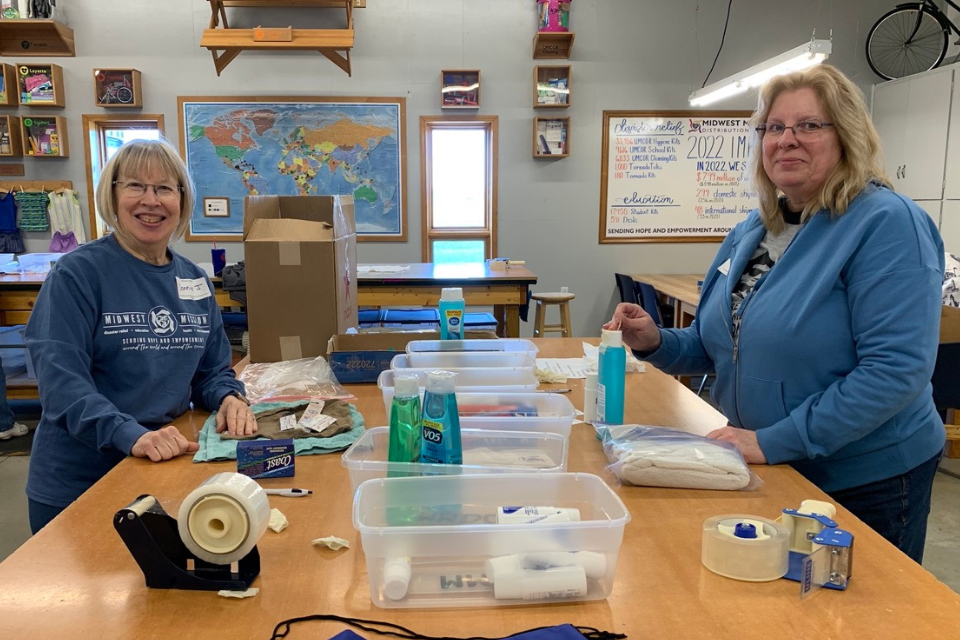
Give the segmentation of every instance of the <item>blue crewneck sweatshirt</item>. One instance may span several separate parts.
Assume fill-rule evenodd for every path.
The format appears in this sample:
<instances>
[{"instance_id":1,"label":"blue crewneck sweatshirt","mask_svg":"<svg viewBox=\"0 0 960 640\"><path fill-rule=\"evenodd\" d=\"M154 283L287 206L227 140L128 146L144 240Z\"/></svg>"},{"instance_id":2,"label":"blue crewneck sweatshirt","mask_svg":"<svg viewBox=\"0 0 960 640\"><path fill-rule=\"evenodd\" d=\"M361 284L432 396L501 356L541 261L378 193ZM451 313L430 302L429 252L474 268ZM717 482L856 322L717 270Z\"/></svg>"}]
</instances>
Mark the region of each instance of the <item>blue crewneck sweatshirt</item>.
<instances>
[{"instance_id":1,"label":"blue crewneck sweatshirt","mask_svg":"<svg viewBox=\"0 0 960 640\"><path fill-rule=\"evenodd\" d=\"M227 394L244 390L230 366L230 350L210 281L199 267L171 250L171 262L160 267L140 260L122 248L113 235L87 244L63 256L47 276L27 326L26 343L35 364L43 412L35 435L26 491L32 500L61 508L68 505L125 457L142 434L166 425L189 408L190 402L213 411Z\"/></svg>"}]
</instances>

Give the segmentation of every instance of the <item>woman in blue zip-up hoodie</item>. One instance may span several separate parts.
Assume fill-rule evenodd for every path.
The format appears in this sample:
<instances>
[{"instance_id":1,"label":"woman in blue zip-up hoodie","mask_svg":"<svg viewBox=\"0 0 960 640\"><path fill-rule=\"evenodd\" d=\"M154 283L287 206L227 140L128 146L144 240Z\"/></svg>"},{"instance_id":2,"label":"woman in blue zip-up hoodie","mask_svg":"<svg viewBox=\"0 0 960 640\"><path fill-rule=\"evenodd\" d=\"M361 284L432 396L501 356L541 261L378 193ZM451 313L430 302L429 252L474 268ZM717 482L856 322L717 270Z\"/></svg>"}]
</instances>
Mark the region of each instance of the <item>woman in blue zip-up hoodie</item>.
<instances>
[{"instance_id":1,"label":"woman in blue zip-up hoodie","mask_svg":"<svg viewBox=\"0 0 960 640\"><path fill-rule=\"evenodd\" d=\"M650 317L635 305L619 304L609 326L621 324L625 343L651 364L670 374L717 373L712 395L731 424L708 435L735 444L750 463L788 463L912 558L921 562L933 480L945 440L944 427L933 405L930 381L936 358L944 261L942 240L932 219L909 199L892 191L882 169L880 142L859 89L836 69L825 65L772 79L761 91L755 114L751 169L761 205L727 236L705 277L696 321L687 329L658 329Z\"/></svg>"}]
</instances>

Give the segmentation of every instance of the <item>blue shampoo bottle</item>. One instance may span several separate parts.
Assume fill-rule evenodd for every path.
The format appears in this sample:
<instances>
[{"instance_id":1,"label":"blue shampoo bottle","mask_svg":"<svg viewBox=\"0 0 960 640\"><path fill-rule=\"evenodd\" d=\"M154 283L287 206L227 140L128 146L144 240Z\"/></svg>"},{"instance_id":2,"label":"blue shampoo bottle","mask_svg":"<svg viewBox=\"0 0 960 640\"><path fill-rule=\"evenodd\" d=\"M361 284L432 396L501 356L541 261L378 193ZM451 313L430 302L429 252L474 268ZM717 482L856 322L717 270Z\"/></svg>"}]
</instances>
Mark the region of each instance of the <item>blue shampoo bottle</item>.
<instances>
[{"instance_id":1,"label":"blue shampoo bottle","mask_svg":"<svg viewBox=\"0 0 960 640\"><path fill-rule=\"evenodd\" d=\"M622 342L622 331L602 330L601 341L599 352L599 363L597 397L597 421L609 424L623 424L626 354Z\"/></svg>"},{"instance_id":2,"label":"blue shampoo bottle","mask_svg":"<svg viewBox=\"0 0 960 640\"><path fill-rule=\"evenodd\" d=\"M423 405L421 462L462 465L462 448L459 418L455 392L455 373L447 371L428 371L427 375L426 388Z\"/></svg>"},{"instance_id":3,"label":"blue shampoo bottle","mask_svg":"<svg viewBox=\"0 0 960 640\"><path fill-rule=\"evenodd\" d=\"M394 377L395 393L391 407L389 429L388 462L414 463L419 461L421 449L422 421L419 388L419 377L414 374L399 374Z\"/></svg>"},{"instance_id":4,"label":"blue shampoo bottle","mask_svg":"<svg viewBox=\"0 0 960 640\"><path fill-rule=\"evenodd\" d=\"M465 304L461 288L442 288L441 297L439 304L440 326L441 339L463 340L463 325L465 313Z\"/></svg>"}]
</instances>

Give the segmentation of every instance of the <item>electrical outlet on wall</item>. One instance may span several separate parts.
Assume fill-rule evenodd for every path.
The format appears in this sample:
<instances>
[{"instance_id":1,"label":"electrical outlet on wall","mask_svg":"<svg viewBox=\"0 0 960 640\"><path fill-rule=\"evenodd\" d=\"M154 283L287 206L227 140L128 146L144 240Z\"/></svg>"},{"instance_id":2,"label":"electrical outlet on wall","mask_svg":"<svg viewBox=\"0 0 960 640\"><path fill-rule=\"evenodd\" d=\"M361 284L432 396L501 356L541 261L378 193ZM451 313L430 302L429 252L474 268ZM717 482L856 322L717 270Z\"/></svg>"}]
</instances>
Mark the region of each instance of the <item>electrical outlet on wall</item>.
<instances>
[{"instance_id":1,"label":"electrical outlet on wall","mask_svg":"<svg viewBox=\"0 0 960 640\"><path fill-rule=\"evenodd\" d=\"M563 293L568 293L569 291L569 287L565 286L563 286L560 288L560 292Z\"/></svg>"}]
</instances>

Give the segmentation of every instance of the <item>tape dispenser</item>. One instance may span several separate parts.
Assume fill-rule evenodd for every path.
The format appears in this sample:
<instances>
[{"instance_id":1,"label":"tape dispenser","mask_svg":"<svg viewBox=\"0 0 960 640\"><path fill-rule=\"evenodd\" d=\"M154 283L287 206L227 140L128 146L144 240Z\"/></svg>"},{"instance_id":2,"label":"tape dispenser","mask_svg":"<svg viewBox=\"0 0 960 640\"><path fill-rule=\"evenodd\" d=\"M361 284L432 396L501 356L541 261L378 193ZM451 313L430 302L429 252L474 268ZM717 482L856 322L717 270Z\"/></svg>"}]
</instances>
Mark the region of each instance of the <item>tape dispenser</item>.
<instances>
[{"instance_id":1,"label":"tape dispenser","mask_svg":"<svg viewBox=\"0 0 960 640\"><path fill-rule=\"evenodd\" d=\"M814 500L804 500L798 509L784 509L776 522L756 516L730 514L708 518L703 524L701 560L704 566L715 573L735 579L749 581L770 581L783 577L801 583L801 599L811 595L821 587L845 590L852 575L853 535L839 528L833 518L837 510L832 504Z\"/></svg>"},{"instance_id":2,"label":"tape dispenser","mask_svg":"<svg viewBox=\"0 0 960 640\"><path fill-rule=\"evenodd\" d=\"M846 589L852 573L854 537L848 532L840 528L832 518L836 515L836 508L830 503L814 500L804 500L798 509L783 509L779 520L790 532L788 571L784 577L801 583L801 597L806 597L822 587L839 590Z\"/></svg>"},{"instance_id":3,"label":"tape dispenser","mask_svg":"<svg viewBox=\"0 0 960 640\"><path fill-rule=\"evenodd\" d=\"M193 590L246 590L260 573L260 557L256 545L268 525L270 510L267 495L257 483L248 477L237 473L222 473L212 476L187 496L181 505L177 520L167 514L154 496L142 495L114 515L114 527L142 570L148 587Z\"/></svg>"}]
</instances>

